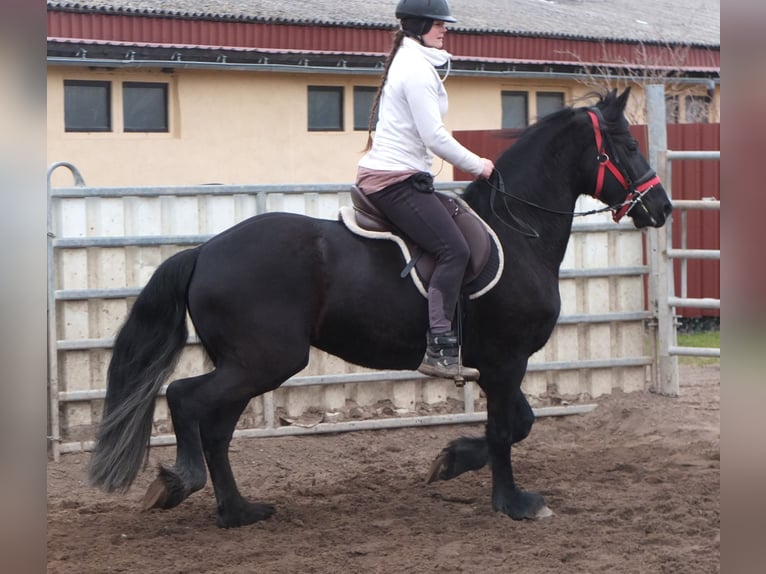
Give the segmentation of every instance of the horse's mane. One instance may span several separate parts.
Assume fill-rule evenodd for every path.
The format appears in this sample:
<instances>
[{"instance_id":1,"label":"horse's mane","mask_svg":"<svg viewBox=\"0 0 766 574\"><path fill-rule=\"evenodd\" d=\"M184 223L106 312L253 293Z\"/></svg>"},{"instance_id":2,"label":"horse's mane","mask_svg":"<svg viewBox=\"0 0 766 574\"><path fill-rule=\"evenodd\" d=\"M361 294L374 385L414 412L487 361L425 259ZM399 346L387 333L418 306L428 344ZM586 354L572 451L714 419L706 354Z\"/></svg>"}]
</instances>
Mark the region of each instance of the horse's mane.
<instances>
[{"instance_id":1,"label":"horse's mane","mask_svg":"<svg viewBox=\"0 0 766 574\"><path fill-rule=\"evenodd\" d=\"M565 127L579 111L593 107L597 107L604 111L609 110L617 101L616 90L606 92L591 92L583 96L579 100L597 100L593 104L586 106L566 106L543 117L533 124L523 129L512 144L500 154L495 163L510 161L510 156L515 156L514 161L522 154L533 148L541 133L551 136L555 135L558 131L557 127ZM481 180L476 180L467 186L462 195L465 199L469 199L481 185ZM615 127L617 123L609 113L604 113L604 124L607 129Z\"/></svg>"}]
</instances>

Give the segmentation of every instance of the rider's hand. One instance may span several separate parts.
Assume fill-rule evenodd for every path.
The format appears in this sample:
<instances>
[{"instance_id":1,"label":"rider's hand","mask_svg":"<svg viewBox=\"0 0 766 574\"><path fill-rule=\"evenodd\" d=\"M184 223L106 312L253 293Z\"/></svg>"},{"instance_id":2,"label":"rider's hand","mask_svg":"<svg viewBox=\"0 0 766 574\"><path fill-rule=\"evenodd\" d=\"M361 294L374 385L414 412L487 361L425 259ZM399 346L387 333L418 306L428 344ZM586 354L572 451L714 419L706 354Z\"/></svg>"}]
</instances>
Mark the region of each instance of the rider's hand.
<instances>
[{"instance_id":1,"label":"rider's hand","mask_svg":"<svg viewBox=\"0 0 766 574\"><path fill-rule=\"evenodd\" d=\"M491 175L494 170L494 163L489 159L485 158L481 158L483 163L483 168L481 173L479 177L481 178L488 179Z\"/></svg>"}]
</instances>

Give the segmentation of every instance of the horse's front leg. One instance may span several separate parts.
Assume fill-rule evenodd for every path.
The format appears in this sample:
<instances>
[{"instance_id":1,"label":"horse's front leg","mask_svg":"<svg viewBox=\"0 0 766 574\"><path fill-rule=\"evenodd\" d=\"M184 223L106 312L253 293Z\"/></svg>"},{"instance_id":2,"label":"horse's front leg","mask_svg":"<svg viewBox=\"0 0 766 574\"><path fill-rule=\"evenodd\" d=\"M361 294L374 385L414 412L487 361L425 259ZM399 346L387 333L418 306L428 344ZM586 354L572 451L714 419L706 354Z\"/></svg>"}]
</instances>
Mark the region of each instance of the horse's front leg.
<instances>
[{"instance_id":1,"label":"horse's front leg","mask_svg":"<svg viewBox=\"0 0 766 574\"><path fill-rule=\"evenodd\" d=\"M450 442L439 454L432 463L427 479L428 483L440 480L450 480L467 471L479 470L489 463L489 455L486 435L478 437L460 437ZM511 444L515 444L525 439L530 433L534 420L534 414L523 392L516 392L512 401L513 407Z\"/></svg>"},{"instance_id":2,"label":"horse's front leg","mask_svg":"<svg viewBox=\"0 0 766 574\"><path fill-rule=\"evenodd\" d=\"M521 382L526 371L526 360L515 365L511 372L506 371L502 376L495 377L482 372L482 386L487 396L487 406L488 418L486 428L487 449L492 475L492 504L495 511L502 512L514 519L537 519L552 515L552 511L546 506L542 495L531 492L526 492L517 487L514 480L511 457L511 447L514 437L515 417L519 411L513 405L522 399Z\"/></svg>"}]
</instances>

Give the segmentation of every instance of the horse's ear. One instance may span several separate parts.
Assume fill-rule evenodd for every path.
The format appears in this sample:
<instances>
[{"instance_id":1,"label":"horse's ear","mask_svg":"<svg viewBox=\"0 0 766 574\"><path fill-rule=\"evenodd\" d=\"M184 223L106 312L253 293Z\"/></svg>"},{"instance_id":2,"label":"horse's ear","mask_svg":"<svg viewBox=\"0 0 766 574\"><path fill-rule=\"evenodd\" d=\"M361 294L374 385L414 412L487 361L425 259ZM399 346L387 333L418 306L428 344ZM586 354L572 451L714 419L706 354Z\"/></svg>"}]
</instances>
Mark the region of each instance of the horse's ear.
<instances>
[{"instance_id":1,"label":"horse's ear","mask_svg":"<svg viewBox=\"0 0 766 574\"><path fill-rule=\"evenodd\" d=\"M626 107L629 96L631 91L631 87L629 85L617 99L617 107L622 114ZM616 88L615 91L616 94Z\"/></svg>"}]
</instances>

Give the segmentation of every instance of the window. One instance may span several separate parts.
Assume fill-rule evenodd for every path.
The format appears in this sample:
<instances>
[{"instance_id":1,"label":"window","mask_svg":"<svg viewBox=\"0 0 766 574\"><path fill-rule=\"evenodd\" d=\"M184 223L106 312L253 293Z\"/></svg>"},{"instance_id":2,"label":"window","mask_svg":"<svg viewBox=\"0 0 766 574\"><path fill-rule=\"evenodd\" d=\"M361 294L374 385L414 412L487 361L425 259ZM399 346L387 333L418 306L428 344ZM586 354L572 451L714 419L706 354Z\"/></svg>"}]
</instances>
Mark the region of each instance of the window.
<instances>
[{"instance_id":1,"label":"window","mask_svg":"<svg viewBox=\"0 0 766 574\"><path fill-rule=\"evenodd\" d=\"M378 89L377 87L354 86L354 130L360 130L367 131L369 124L370 114ZM373 130L378 119L378 113L376 110L376 115L373 122Z\"/></svg>"},{"instance_id":2,"label":"window","mask_svg":"<svg viewBox=\"0 0 766 574\"><path fill-rule=\"evenodd\" d=\"M526 92L502 91L501 96L502 115L501 124L502 129L520 129L525 128L528 124L528 98Z\"/></svg>"},{"instance_id":3,"label":"window","mask_svg":"<svg viewBox=\"0 0 766 574\"><path fill-rule=\"evenodd\" d=\"M308 86L308 131L343 131L343 87Z\"/></svg>"},{"instance_id":4,"label":"window","mask_svg":"<svg viewBox=\"0 0 766 574\"><path fill-rule=\"evenodd\" d=\"M707 96L695 95L690 95L685 97L685 108L684 119L685 123L708 123L709 117L710 100Z\"/></svg>"},{"instance_id":5,"label":"window","mask_svg":"<svg viewBox=\"0 0 766 574\"><path fill-rule=\"evenodd\" d=\"M65 132L108 132L112 130L111 113L111 87L110 82L92 81L64 80L64 100Z\"/></svg>"},{"instance_id":6,"label":"window","mask_svg":"<svg viewBox=\"0 0 766 574\"><path fill-rule=\"evenodd\" d=\"M563 108L564 106L564 94L560 92L537 92L536 96L537 114L537 118L539 119L544 117Z\"/></svg>"},{"instance_id":7,"label":"window","mask_svg":"<svg viewBox=\"0 0 766 574\"><path fill-rule=\"evenodd\" d=\"M164 83L123 82L123 100L124 132L168 132L168 85Z\"/></svg>"},{"instance_id":8,"label":"window","mask_svg":"<svg viewBox=\"0 0 766 574\"><path fill-rule=\"evenodd\" d=\"M666 118L666 122L675 124L679 123L680 116L679 109L679 101L678 96L669 96L665 98Z\"/></svg>"}]
</instances>

